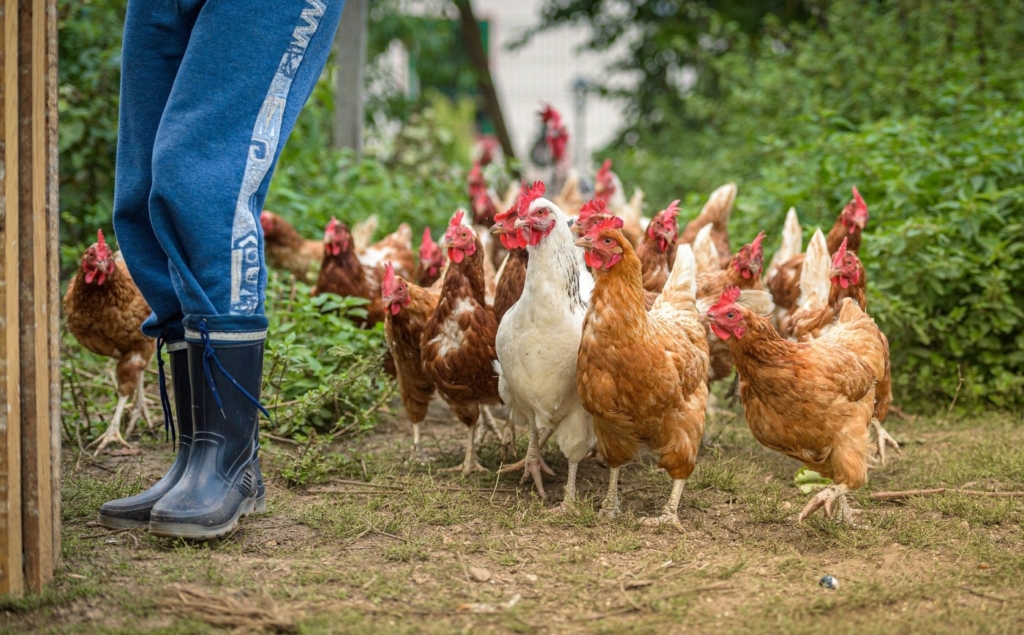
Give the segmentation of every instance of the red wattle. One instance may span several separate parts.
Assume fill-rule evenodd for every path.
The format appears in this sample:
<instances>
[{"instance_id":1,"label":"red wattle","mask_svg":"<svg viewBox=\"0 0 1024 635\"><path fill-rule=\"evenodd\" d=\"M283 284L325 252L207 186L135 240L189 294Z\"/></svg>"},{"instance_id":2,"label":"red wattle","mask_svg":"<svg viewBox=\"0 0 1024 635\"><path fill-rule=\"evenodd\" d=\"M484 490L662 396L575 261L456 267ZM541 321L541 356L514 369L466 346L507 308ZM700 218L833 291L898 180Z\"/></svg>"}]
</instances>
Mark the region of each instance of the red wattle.
<instances>
[{"instance_id":1,"label":"red wattle","mask_svg":"<svg viewBox=\"0 0 1024 635\"><path fill-rule=\"evenodd\" d=\"M724 341L730 339L731 335L728 331L720 327L716 324L712 323L710 327L714 334L720 339Z\"/></svg>"}]
</instances>

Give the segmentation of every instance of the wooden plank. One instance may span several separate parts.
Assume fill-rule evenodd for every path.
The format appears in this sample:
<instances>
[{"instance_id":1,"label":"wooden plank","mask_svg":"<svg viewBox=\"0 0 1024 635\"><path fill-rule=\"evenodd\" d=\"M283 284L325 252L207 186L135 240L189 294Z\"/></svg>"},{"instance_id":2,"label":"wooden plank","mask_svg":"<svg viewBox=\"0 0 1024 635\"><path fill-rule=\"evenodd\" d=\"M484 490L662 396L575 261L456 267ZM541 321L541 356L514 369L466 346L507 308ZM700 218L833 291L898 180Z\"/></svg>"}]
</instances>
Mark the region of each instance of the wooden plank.
<instances>
[{"instance_id":1,"label":"wooden plank","mask_svg":"<svg viewBox=\"0 0 1024 635\"><path fill-rule=\"evenodd\" d=\"M53 517L50 430L48 302L46 212L47 141L46 134L46 0L19 0L19 140L20 158L19 243L21 275L20 298L22 441L22 517L25 581L26 589L40 593L53 576Z\"/></svg>"},{"instance_id":2,"label":"wooden plank","mask_svg":"<svg viewBox=\"0 0 1024 635\"><path fill-rule=\"evenodd\" d=\"M22 595L24 588L22 557L21 491L20 371L19 288L19 261L18 238L19 233L18 136L18 21L17 0L0 0L0 70L2 77L0 84L0 228L2 232L0 239L0 299L0 593Z\"/></svg>"},{"instance_id":3,"label":"wooden plank","mask_svg":"<svg viewBox=\"0 0 1024 635\"><path fill-rule=\"evenodd\" d=\"M61 539L61 452L62 430L61 410L62 400L60 361L60 317L59 208L58 89L58 24L57 0L47 0L45 17L46 25L46 136L47 158L46 189L46 230L49 321L48 330L50 390L50 435L52 546L52 559L55 566L59 563L62 552Z\"/></svg>"}]
</instances>

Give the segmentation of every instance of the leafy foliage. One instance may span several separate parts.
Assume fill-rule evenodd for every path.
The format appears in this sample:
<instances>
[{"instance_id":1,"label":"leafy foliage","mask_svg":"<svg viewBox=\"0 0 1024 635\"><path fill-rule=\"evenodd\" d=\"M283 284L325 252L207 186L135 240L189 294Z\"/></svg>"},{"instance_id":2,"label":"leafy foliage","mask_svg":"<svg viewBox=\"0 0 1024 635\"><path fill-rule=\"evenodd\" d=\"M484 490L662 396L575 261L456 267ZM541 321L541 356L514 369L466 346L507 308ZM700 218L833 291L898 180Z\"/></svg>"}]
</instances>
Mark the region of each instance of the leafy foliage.
<instances>
[{"instance_id":1,"label":"leafy foliage","mask_svg":"<svg viewBox=\"0 0 1024 635\"><path fill-rule=\"evenodd\" d=\"M1024 85L1015 60L1024 55L1024 37L1017 16L1024 3L935 2L906 0L866 3L837 1L819 4L826 10L807 22L768 10L757 28L727 20L729 11L705 7L706 33L721 44L703 62L716 79L714 91L697 86L683 96L677 110L637 119L608 152L624 182L641 186L654 206L683 194L693 215L708 192L729 179L739 181L740 192L730 228L736 245L764 229L778 241L786 208L796 206L808 236L815 226L829 227L857 184L872 211L862 253L869 276L870 309L891 340L896 398L926 407L948 402L959 393L958 404L1012 406L1024 402L1024 269L1019 261L1024 248L1024 173L1021 99Z\"/></svg>"}]
</instances>

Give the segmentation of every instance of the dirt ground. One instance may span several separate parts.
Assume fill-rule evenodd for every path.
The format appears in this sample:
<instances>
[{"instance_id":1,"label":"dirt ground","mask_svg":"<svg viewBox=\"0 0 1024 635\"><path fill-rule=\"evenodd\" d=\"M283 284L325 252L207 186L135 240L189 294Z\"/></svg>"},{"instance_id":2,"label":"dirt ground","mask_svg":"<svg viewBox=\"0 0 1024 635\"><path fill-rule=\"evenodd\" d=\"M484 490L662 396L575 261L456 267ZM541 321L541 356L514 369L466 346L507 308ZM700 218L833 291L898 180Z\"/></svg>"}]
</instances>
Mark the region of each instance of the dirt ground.
<instances>
[{"instance_id":1,"label":"dirt ground","mask_svg":"<svg viewBox=\"0 0 1024 635\"><path fill-rule=\"evenodd\" d=\"M948 493L895 502L872 501L871 492L940 487L990 491L1024 490L1024 425L1019 416L995 415L970 420L920 419L911 422L891 419L888 428L904 447L904 456L871 473L870 485L852 498L863 511L858 528L838 527L817 515L800 525L795 518L807 498L792 482L798 464L757 445L739 416L719 418L709 426L719 446L702 452L680 504L682 528L642 528L636 518L659 511L671 486L650 455L622 470L623 516L609 523L595 514L608 472L592 460L580 468L581 504L570 514L547 511L561 498L567 464L555 447L547 447L546 459L559 475L547 480L549 500L543 503L513 474L464 477L436 471L461 461L464 427L444 421L446 412L439 408L426 427L429 464L410 460L409 424L396 421L379 426L374 434L338 445L328 480L304 489L288 489L276 475L295 446L264 443L270 499L268 513L245 520L237 532L217 542L197 543L156 538L141 530L110 532L95 523L100 502L143 489L159 477L172 460L167 444L155 437L141 441L141 454L125 456L65 454L63 561L52 588L43 596L0 602L0 630L7 632L106 632L202 633L227 629L242 632L665 632L796 633L1024 632L1024 498ZM492 469L500 464L498 444L488 437L480 459ZM839 579L837 591L818 585L826 573Z\"/></svg>"}]
</instances>

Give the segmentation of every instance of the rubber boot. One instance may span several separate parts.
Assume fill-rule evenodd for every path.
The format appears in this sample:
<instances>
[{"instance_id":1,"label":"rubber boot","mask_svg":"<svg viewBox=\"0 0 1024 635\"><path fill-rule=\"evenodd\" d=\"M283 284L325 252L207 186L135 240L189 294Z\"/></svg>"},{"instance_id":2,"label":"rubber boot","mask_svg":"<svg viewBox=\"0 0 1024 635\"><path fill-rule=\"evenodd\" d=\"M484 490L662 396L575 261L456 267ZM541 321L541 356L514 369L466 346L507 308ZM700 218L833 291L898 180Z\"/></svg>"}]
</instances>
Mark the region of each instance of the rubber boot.
<instances>
[{"instance_id":1,"label":"rubber boot","mask_svg":"<svg viewBox=\"0 0 1024 635\"><path fill-rule=\"evenodd\" d=\"M214 345L203 329L201 343L188 339L188 360L191 383L194 432L189 459L181 479L153 508L150 517L149 530L155 535L193 539L211 539L226 535L236 528L241 517L265 510L266 494L259 467L258 448L258 415L262 409L258 401L262 375L263 341Z\"/></svg>"},{"instance_id":2,"label":"rubber boot","mask_svg":"<svg viewBox=\"0 0 1024 635\"><path fill-rule=\"evenodd\" d=\"M161 400L165 418L165 427L169 433L172 441L177 440L177 452L174 462L166 474L149 489L137 495L104 503L100 508L99 521L102 526L114 529L138 527L148 527L152 508L179 480L184 472L189 457L193 431L191 396L187 348L184 341L167 344L170 361L170 370L177 420L177 434L166 395L163 361L158 350L158 363L160 379Z\"/></svg>"}]
</instances>

